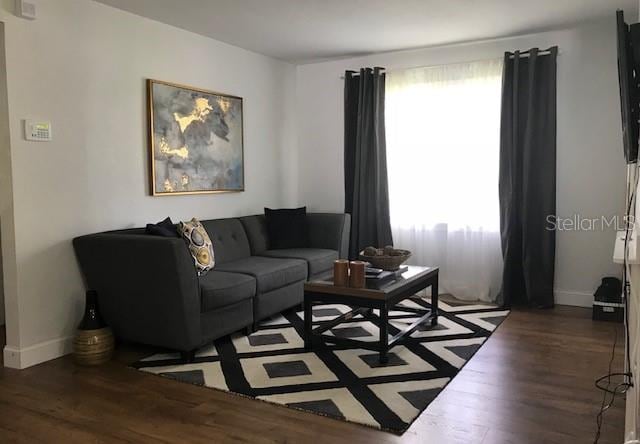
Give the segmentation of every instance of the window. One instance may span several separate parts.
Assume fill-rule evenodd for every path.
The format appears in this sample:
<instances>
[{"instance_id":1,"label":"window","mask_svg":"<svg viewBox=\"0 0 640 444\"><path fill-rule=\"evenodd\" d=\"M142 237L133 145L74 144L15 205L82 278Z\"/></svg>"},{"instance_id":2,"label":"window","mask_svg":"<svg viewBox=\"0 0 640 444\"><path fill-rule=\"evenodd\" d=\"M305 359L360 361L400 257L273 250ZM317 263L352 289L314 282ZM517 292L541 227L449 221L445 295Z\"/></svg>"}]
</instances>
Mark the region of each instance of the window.
<instances>
[{"instance_id":1,"label":"window","mask_svg":"<svg viewBox=\"0 0 640 444\"><path fill-rule=\"evenodd\" d=\"M392 71L387 74L385 108L391 222L395 243L414 252L416 262L440 265L444 290L462 299L493 299L499 290L499 280L502 269L500 246L498 186L502 59L460 64Z\"/></svg>"}]
</instances>

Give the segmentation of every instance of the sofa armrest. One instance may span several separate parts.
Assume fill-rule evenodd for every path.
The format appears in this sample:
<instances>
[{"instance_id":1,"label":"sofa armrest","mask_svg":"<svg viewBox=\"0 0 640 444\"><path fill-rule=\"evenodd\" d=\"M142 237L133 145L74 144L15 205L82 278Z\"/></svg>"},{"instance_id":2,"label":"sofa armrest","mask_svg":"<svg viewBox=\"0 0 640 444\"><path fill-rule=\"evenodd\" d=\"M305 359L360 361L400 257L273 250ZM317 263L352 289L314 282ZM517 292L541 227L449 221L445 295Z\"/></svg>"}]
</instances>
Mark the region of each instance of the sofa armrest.
<instances>
[{"instance_id":1,"label":"sofa armrest","mask_svg":"<svg viewBox=\"0 0 640 444\"><path fill-rule=\"evenodd\" d=\"M88 288L97 291L101 312L117 337L125 340L185 351L191 350L201 345L200 312L201 303L198 280L193 261L183 240L179 238L171 238L139 234L111 232L84 236L73 239L73 245Z\"/></svg>"},{"instance_id":2,"label":"sofa armrest","mask_svg":"<svg viewBox=\"0 0 640 444\"><path fill-rule=\"evenodd\" d=\"M340 258L348 258L349 239L350 231L350 215L339 213L308 213L307 217L309 228L310 243L311 247L331 249L338 251Z\"/></svg>"}]
</instances>

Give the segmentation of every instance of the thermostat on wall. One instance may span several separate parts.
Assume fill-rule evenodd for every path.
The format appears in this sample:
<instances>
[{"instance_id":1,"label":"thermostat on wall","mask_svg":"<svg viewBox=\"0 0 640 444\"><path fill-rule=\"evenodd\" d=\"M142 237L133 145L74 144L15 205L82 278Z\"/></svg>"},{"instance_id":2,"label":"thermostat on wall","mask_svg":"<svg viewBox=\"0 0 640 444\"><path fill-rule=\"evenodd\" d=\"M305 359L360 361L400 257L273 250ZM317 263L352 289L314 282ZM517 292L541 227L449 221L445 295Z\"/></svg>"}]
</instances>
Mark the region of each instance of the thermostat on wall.
<instances>
[{"instance_id":1,"label":"thermostat on wall","mask_svg":"<svg viewBox=\"0 0 640 444\"><path fill-rule=\"evenodd\" d=\"M52 141L52 131L51 122L43 121L25 120L25 139L32 141Z\"/></svg>"},{"instance_id":2,"label":"thermostat on wall","mask_svg":"<svg viewBox=\"0 0 640 444\"><path fill-rule=\"evenodd\" d=\"M15 15L22 18L33 20L36 18L36 4L22 0L15 0Z\"/></svg>"}]
</instances>

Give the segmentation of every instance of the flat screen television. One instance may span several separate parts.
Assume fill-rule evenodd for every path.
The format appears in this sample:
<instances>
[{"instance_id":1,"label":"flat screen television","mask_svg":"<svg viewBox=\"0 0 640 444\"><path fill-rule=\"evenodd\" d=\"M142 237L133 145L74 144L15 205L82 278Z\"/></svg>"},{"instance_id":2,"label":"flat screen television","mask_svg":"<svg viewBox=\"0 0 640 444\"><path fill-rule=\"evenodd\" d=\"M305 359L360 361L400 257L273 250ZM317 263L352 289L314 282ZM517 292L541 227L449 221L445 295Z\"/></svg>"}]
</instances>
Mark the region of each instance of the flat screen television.
<instances>
[{"instance_id":1,"label":"flat screen television","mask_svg":"<svg viewBox=\"0 0 640 444\"><path fill-rule=\"evenodd\" d=\"M639 95L640 88L638 82L639 73L635 51L640 51L639 30L637 24L629 26L624 20L623 11L618 10L617 15L617 42L618 68L621 104L624 153L626 162L633 163L637 161L638 155L639 121L640 116Z\"/></svg>"}]
</instances>

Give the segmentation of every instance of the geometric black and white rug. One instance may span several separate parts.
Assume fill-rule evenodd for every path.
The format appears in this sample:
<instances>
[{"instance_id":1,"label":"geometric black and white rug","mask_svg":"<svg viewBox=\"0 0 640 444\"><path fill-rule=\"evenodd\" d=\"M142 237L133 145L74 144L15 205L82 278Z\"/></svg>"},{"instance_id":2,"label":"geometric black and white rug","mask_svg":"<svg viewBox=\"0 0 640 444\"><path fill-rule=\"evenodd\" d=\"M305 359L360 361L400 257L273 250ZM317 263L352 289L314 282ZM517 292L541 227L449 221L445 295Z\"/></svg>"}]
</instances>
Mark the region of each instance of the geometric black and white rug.
<instances>
[{"instance_id":1,"label":"geometric black and white rug","mask_svg":"<svg viewBox=\"0 0 640 444\"><path fill-rule=\"evenodd\" d=\"M440 301L438 326L429 330L417 330L403 342L390 350L388 363L382 366L378 361L378 352L319 344L309 353L303 349L303 312L290 311L262 323L258 331L249 336L238 333L216 340L212 345L199 350L193 363L181 364L177 353L159 353L132 364L137 369L181 381L230 392L282 405L401 434L438 395L510 312L486 305L456 305ZM329 334L363 340L375 341L378 333L376 309L372 315L365 319L360 315L334 328ZM417 314L397 311L389 314L389 334L393 335L416 318ZM344 305L322 305L314 307L314 321L330 319L350 309ZM401 304L416 308L429 308L429 300L416 297Z\"/></svg>"}]
</instances>

